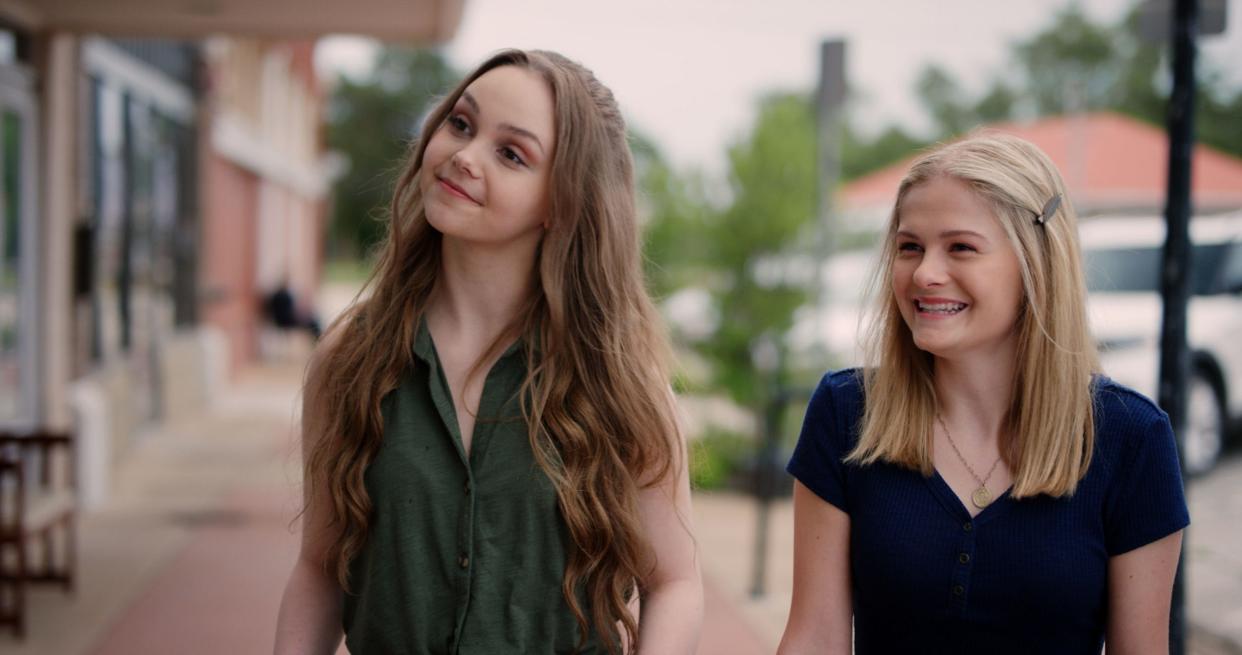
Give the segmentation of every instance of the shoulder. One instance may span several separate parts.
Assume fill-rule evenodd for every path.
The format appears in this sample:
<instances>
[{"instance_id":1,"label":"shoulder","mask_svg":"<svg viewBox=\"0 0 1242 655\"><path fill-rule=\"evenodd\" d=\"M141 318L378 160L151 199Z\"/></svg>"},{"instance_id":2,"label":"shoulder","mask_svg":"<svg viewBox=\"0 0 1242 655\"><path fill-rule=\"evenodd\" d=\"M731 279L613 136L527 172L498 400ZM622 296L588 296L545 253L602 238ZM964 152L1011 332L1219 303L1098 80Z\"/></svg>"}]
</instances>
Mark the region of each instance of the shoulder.
<instances>
[{"instance_id":1,"label":"shoulder","mask_svg":"<svg viewBox=\"0 0 1242 655\"><path fill-rule=\"evenodd\" d=\"M848 508L846 482L851 474L844 463L845 458L857 442L857 428L862 416L863 379L861 369L846 369L828 372L821 379L807 407L799 439L786 470L818 496L839 508Z\"/></svg>"},{"instance_id":2,"label":"shoulder","mask_svg":"<svg viewBox=\"0 0 1242 655\"><path fill-rule=\"evenodd\" d=\"M1109 418L1126 417L1143 420L1166 416L1163 410L1151 399L1135 390L1104 375L1096 375L1092 382L1092 390L1097 410L1107 412Z\"/></svg>"},{"instance_id":3,"label":"shoulder","mask_svg":"<svg viewBox=\"0 0 1242 655\"><path fill-rule=\"evenodd\" d=\"M828 372L822 377L814 393L813 402L858 402L862 400L864 391L863 372L862 368L848 368Z\"/></svg>"},{"instance_id":4,"label":"shoulder","mask_svg":"<svg viewBox=\"0 0 1242 655\"><path fill-rule=\"evenodd\" d=\"M811 406L826 405L831 409L832 413L843 418L858 417L863 410L865 391L864 369L860 368L847 368L828 372L821 379L811 401Z\"/></svg>"},{"instance_id":5,"label":"shoulder","mask_svg":"<svg viewBox=\"0 0 1242 655\"><path fill-rule=\"evenodd\" d=\"M827 372L821 379L808 404L805 421L807 426L814 425L839 438L853 437L864 410L864 389L863 370L858 367ZM838 444L839 449L848 450L848 443Z\"/></svg>"},{"instance_id":6,"label":"shoulder","mask_svg":"<svg viewBox=\"0 0 1242 655\"><path fill-rule=\"evenodd\" d=\"M1147 429L1157 424L1168 423L1168 416L1153 400L1136 391L1105 376L1101 375L1093 379L1092 388L1096 427L1102 433L1119 431L1128 432Z\"/></svg>"},{"instance_id":7,"label":"shoulder","mask_svg":"<svg viewBox=\"0 0 1242 655\"><path fill-rule=\"evenodd\" d=\"M1150 399L1136 391L1100 375L1093 382L1096 435L1096 451L1101 467L1096 474L1103 487L1103 517L1107 550L1110 556L1121 554L1156 540L1186 526L1189 522L1175 439L1167 414Z\"/></svg>"},{"instance_id":8,"label":"shoulder","mask_svg":"<svg viewBox=\"0 0 1242 655\"><path fill-rule=\"evenodd\" d=\"M1153 446L1170 446L1174 443L1172 430L1167 414L1151 399L1136 391L1101 374L1095 378L1092 385L1096 428L1097 451L1113 462L1131 455L1137 450ZM1174 451L1175 447L1164 449Z\"/></svg>"}]
</instances>

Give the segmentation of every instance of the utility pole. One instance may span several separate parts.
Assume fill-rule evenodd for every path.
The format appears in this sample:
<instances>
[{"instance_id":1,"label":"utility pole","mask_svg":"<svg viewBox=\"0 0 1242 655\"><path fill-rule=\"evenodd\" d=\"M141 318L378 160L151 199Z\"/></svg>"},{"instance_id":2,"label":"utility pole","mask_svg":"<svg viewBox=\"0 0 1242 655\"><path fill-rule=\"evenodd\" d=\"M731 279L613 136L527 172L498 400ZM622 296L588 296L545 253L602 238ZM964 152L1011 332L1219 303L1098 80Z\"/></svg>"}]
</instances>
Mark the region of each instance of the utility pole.
<instances>
[{"instance_id":1,"label":"utility pole","mask_svg":"<svg viewBox=\"0 0 1242 655\"><path fill-rule=\"evenodd\" d=\"M1146 0L1139 8L1138 32L1145 41L1170 44L1173 85L1166 116L1169 150L1165 215L1167 228L1161 273L1161 289L1163 304L1158 395L1158 403L1169 415L1180 453L1186 417L1185 390L1189 374L1189 358L1186 337L1186 311L1190 290L1189 264L1190 260L1189 221L1192 214L1191 191L1196 83L1195 62L1198 37L1222 34L1227 24L1227 0L1173 0ZM1170 655L1184 655L1186 647L1185 592L1184 570L1187 555L1185 535L1173 589L1169 626Z\"/></svg>"},{"instance_id":2,"label":"utility pole","mask_svg":"<svg viewBox=\"0 0 1242 655\"><path fill-rule=\"evenodd\" d=\"M817 195L816 214L819 239L818 265L814 267L815 273L813 281L814 302L822 308L828 301L822 268L828 261L837 246L834 236L839 227L833 200L840 179L843 109L847 93L845 67L846 43L839 39L828 39L821 42L819 52L820 71L815 100L816 138L816 191ZM822 334L827 330L825 325L817 325L817 331ZM821 316L823 312L816 312L815 316Z\"/></svg>"},{"instance_id":3,"label":"utility pole","mask_svg":"<svg viewBox=\"0 0 1242 655\"><path fill-rule=\"evenodd\" d=\"M1195 57L1199 15L1199 0L1176 0L1171 35L1173 83L1166 119L1169 138L1167 193L1165 212L1167 227L1161 274L1161 289L1163 301L1158 404L1168 413L1175 435L1182 435L1185 427L1186 386L1189 370L1186 334L1186 315L1190 278L1188 268L1190 261L1189 223L1191 212L1191 171L1194 142ZM1174 584L1169 627L1170 655L1184 655L1186 640L1184 563L1185 541Z\"/></svg>"}]
</instances>

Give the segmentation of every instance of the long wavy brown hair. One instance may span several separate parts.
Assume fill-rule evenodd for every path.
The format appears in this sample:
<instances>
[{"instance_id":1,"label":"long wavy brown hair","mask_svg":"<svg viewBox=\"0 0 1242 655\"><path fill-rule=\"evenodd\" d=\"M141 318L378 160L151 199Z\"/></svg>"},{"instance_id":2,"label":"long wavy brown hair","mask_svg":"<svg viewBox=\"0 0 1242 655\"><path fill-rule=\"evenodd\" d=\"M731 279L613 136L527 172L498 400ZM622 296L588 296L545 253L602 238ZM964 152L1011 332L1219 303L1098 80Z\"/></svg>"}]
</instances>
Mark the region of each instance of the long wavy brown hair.
<instances>
[{"instance_id":1,"label":"long wavy brown hair","mask_svg":"<svg viewBox=\"0 0 1242 655\"><path fill-rule=\"evenodd\" d=\"M636 644L637 622L627 607L654 563L636 506L639 490L674 474L681 455L669 391L667 338L643 282L635 204L633 166L624 122L611 92L581 65L553 52L508 50L498 53L479 66L436 106L410 149L390 205L390 225L365 292L331 327L306 381L305 402L316 403L322 429L305 464L305 484L332 502L323 510L335 538L325 560L330 574L349 590L348 566L367 538L372 506L363 479L383 440L381 401L415 365L411 345L441 268L441 234L428 224L418 181L426 146L469 84L497 66L519 66L541 75L554 95L556 135L549 190L549 223L538 251L531 294L514 323L493 346L520 336L528 363L521 403L535 457L554 485L572 543L563 581L563 596L580 624L580 645L594 629L613 652L621 642Z\"/></svg>"}]
</instances>

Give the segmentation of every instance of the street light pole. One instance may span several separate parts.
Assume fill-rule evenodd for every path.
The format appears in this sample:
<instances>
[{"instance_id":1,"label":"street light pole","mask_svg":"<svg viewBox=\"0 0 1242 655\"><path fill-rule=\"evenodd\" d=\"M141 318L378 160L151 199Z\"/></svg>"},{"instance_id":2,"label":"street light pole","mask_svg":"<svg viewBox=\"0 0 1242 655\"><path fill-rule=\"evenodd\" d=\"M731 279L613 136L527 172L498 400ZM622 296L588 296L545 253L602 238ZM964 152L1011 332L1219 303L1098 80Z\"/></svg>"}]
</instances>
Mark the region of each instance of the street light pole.
<instances>
[{"instance_id":1,"label":"street light pole","mask_svg":"<svg viewBox=\"0 0 1242 655\"><path fill-rule=\"evenodd\" d=\"M1189 221L1191 213L1191 173L1194 133L1195 62L1199 15L1199 0L1176 0L1171 38L1172 51L1173 87L1168 106L1167 123L1169 142L1166 216L1167 230L1162 266L1161 285L1163 308L1160 360L1159 404L1168 413L1180 451L1185 424L1186 386L1189 370L1186 334L1186 315L1190 278L1187 268L1190 262ZM1182 655L1185 651L1186 637L1184 567L1185 541L1174 584L1169 629L1170 655Z\"/></svg>"}]
</instances>

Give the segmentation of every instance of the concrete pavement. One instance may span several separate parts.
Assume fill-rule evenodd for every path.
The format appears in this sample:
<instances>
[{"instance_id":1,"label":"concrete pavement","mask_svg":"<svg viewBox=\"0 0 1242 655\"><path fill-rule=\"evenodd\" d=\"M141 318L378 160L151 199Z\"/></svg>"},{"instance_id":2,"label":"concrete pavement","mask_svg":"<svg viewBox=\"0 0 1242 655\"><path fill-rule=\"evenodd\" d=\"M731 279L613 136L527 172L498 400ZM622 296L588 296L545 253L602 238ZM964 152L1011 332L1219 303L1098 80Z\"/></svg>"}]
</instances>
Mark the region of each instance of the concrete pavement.
<instances>
[{"instance_id":1,"label":"concrete pavement","mask_svg":"<svg viewBox=\"0 0 1242 655\"><path fill-rule=\"evenodd\" d=\"M284 582L296 556L299 461L293 430L301 365L292 363L251 369L223 394L210 413L147 431L120 463L112 497L105 507L81 518L79 586L74 596L38 587L31 596L29 636L24 643L0 632L0 652L12 655L270 653L276 614ZM704 568L708 612L698 653L716 655L748 655L774 652L787 614L792 576L792 512L788 502L776 503L771 515L765 596L750 597L755 518L754 501L736 494L696 494L694 520ZM1195 628L1191 651L1200 655L1242 655L1242 493L1242 457L1233 456L1214 474L1192 485L1190 495L1194 525L1189 537L1190 613Z\"/></svg>"},{"instance_id":2,"label":"concrete pavement","mask_svg":"<svg viewBox=\"0 0 1242 655\"><path fill-rule=\"evenodd\" d=\"M212 411L172 425L159 426L140 436L117 470L116 487L105 507L81 518L79 587L74 595L37 587L30 595L28 637L20 643L6 632L0 633L0 651L8 655L178 655L271 653L279 599L298 550L299 459L294 432L300 364L251 369L223 395ZM698 653L757 655L773 650L721 586L710 580L706 587L707 619Z\"/></svg>"}]
</instances>

